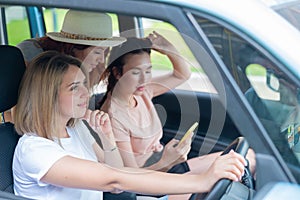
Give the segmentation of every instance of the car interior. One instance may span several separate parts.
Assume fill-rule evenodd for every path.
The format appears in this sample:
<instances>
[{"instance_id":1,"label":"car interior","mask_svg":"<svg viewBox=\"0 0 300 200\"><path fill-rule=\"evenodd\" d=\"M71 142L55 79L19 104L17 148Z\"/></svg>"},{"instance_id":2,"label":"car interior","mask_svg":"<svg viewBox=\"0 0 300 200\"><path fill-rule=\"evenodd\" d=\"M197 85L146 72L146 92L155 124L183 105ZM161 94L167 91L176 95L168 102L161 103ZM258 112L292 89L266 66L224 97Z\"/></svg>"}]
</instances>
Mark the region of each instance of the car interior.
<instances>
[{"instance_id":1,"label":"car interior","mask_svg":"<svg viewBox=\"0 0 300 200\"><path fill-rule=\"evenodd\" d=\"M153 102L159 115L163 128L164 135L161 142L165 144L173 138L180 139L189 127L195 122L199 122L199 126L195 130L192 147L188 157L191 158L232 148L245 153L245 149L251 148L252 141L259 141L264 144L267 152L274 152L280 157L277 161L271 156L259 155L261 170L256 175L257 179L253 181L251 174L240 184L233 183L226 180L219 181L210 193L193 195L191 199L201 199L210 200L219 199L225 194L224 198L231 199L254 199L257 189L262 191L263 195L256 196L258 200L273 186L267 183L271 180L300 182L300 150L299 99L299 88L292 87L298 83L288 76L289 72L285 70L273 55L266 54L262 47L257 44L250 38L242 34L238 35L230 25L221 23L217 20L207 17L196 12L190 12L189 16L201 30L201 36L206 39L196 44L184 37L184 31L179 25L173 27L172 23L147 14L143 16L136 16L129 11L120 14L111 12L111 16L118 22L114 31L127 35L133 34L130 30L135 30L134 34L140 37L144 37L156 27L165 26L159 30L175 41L177 46L182 47L181 52L185 52L184 57L191 62L191 70L195 73L189 83L154 98ZM2 8L3 20L7 20L6 37L2 40L12 45L0 45L1 64L0 83L0 113L7 111L16 104L19 84L25 69L24 57L15 45L22 40L42 36L51 29L56 30L61 22L56 18L62 16L66 9L30 6L26 7L18 6L22 8L29 26L21 29L28 35L16 41L12 41L9 19L9 7ZM0 125L0 198L10 199L25 199L13 195L13 181L11 165L14 148L20 136L14 131L13 124L4 120ZM95 110L106 89L97 88L90 101L90 108ZM240 116L238 111L227 108L232 106L241 96L242 111L249 114L250 118ZM219 61L233 79L223 80L227 75L215 73L221 71L216 66ZM228 85L239 92L225 94ZM256 138L250 135L254 130L264 136ZM154 53L154 61L163 62L165 61ZM254 140L248 142L242 138L243 134ZM45 23L46 15L52 19L51 23ZM277 173L287 166L288 172ZM206 78L198 80L200 72ZM173 31L164 31L166 27ZM217 91L213 85L219 86ZM192 55L195 51L199 55ZM213 74L207 78L206 74ZM268 143L274 143L274 147ZM149 28L149 24L154 26ZM179 32L183 32L180 36Z\"/></svg>"},{"instance_id":2,"label":"car interior","mask_svg":"<svg viewBox=\"0 0 300 200\"><path fill-rule=\"evenodd\" d=\"M179 140L192 123L199 122L202 124L196 129L197 133L192 144L192 148L188 156L190 158L205 154L224 150L228 145L232 141L240 136L239 132L226 111L220 102L217 94L202 92L194 92L183 90L177 90L171 91L153 99L155 106L164 125L164 136L161 142L166 144L171 139L175 137ZM8 95L4 92L0 93L6 98L1 98L1 112L8 110L16 103L17 97L17 90L19 82L15 80L18 73L20 79L25 68L24 59L16 47L1 46L4 53L0 55L8 61L6 62L12 62L4 66L11 66L6 70L12 70L11 74L14 78L9 77L9 72L1 73L5 78L1 78L1 81L6 81L2 85L7 91L15 91L14 95ZM5 159L3 164L11 163L14 148L17 142L19 137L13 129L13 124L6 122L1 124L0 134L1 140L6 145L1 145L1 148L8 148L0 152L5 152ZM12 183L12 177L11 165L5 167L8 173L0 174L5 175L2 180L7 180L7 183L0 181L3 186L2 190L8 192L13 193ZM104 93L97 93L93 96L97 98L91 98L90 108L94 108L94 101L99 101ZM223 125L211 127L211 122L215 120L223 120L218 117L222 116L224 123ZM11 48L13 52L5 50ZM5 85L10 85L13 86L9 88ZM212 114L213 111L220 114ZM196 109L199 112L192 112ZM21 69L18 72L17 67ZM166 110L168 114L165 115ZM193 196L192 199L197 197ZM7 145L8 143L12 145Z\"/></svg>"}]
</instances>

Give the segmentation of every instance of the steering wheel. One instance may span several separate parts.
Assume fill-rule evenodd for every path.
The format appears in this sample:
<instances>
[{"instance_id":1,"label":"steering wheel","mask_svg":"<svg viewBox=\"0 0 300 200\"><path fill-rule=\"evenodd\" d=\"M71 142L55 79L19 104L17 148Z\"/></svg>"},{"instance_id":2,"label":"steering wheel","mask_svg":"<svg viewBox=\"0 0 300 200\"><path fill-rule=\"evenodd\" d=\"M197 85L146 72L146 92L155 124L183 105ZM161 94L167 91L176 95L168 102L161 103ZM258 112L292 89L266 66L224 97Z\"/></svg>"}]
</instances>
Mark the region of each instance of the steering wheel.
<instances>
[{"instance_id":1,"label":"steering wheel","mask_svg":"<svg viewBox=\"0 0 300 200\"><path fill-rule=\"evenodd\" d=\"M220 179L213 187L210 192L206 193L198 194L195 199L213 200L220 199L226 192L227 188L229 188L232 182L231 180L227 179L223 178L225 179ZM248 143L245 139L244 137L239 137L233 141L223 152L221 155L228 154L231 149L245 157L249 148L249 144ZM249 165L248 163L248 167L245 167L245 173L243 177L241 182L249 188L254 190L254 186L253 179L251 173L249 169Z\"/></svg>"}]
</instances>

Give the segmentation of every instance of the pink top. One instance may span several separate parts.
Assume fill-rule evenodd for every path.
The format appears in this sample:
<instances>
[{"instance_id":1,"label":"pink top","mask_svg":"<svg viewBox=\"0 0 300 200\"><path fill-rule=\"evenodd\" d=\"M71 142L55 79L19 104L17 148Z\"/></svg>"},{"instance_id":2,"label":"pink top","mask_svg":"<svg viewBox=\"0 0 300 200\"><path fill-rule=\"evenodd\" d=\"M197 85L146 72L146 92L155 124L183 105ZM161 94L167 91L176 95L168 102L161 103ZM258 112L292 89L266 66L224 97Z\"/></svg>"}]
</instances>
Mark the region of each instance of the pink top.
<instances>
[{"instance_id":1,"label":"pink top","mask_svg":"<svg viewBox=\"0 0 300 200\"><path fill-rule=\"evenodd\" d=\"M155 152L159 152L162 151L163 147L160 143L160 140L162 136L162 128L161 123L155 108L151 100L153 96L152 92L147 88L142 96L134 96L138 104L133 108L119 104L117 99L111 97L111 95L108 95L106 102L110 102L110 105L107 111L111 118L111 122L116 141L127 141L131 142L132 147L136 161L139 167L142 167L150 156Z\"/></svg>"}]
</instances>

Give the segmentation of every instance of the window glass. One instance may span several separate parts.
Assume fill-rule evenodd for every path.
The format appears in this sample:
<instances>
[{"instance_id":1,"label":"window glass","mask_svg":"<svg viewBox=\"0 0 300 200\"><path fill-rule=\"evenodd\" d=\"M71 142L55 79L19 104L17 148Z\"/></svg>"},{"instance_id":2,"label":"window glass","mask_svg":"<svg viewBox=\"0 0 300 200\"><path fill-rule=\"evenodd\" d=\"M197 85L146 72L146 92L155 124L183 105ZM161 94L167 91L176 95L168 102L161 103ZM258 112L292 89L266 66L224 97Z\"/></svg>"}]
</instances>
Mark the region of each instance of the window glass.
<instances>
[{"instance_id":1,"label":"window glass","mask_svg":"<svg viewBox=\"0 0 300 200\"><path fill-rule=\"evenodd\" d=\"M300 115L299 92L299 88L282 72L278 66L271 62L269 58L265 56L248 42L240 37L232 31L212 21L196 16L196 20L202 29L220 57L231 73L236 82L244 93L247 99L260 120L269 134L274 143L286 161L292 164L299 165L300 157L300 144L299 140L300 128Z\"/></svg>"},{"instance_id":2,"label":"window glass","mask_svg":"<svg viewBox=\"0 0 300 200\"><path fill-rule=\"evenodd\" d=\"M204 72L188 47L180 34L174 26L169 23L163 21L146 18L142 18L143 32L144 36L148 36L151 32L156 31L161 34L165 37L171 42L173 43L178 50L181 56L189 63L191 71L192 71L192 75L189 80L185 83L177 87L177 89L189 90L196 91L212 93L216 93L216 91L212 85L208 78ZM172 65L167 57L152 50L151 57L153 65L153 77L157 74L166 73L166 71L172 69Z\"/></svg>"},{"instance_id":3,"label":"window glass","mask_svg":"<svg viewBox=\"0 0 300 200\"><path fill-rule=\"evenodd\" d=\"M0 123L4 123L4 121L3 114L5 113L0 113Z\"/></svg>"},{"instance_id":4,"label":"window glass","mask_svg":"<svg viewBox=\"0 0 300 200\"><path fill-rule=\"evenodd\" d=\"M46 30L46 32L58 32L61 30L63 22L65 15L68 10L69 9L50 8L48 8L43 10L44 14ZM116 14L108 13L112 19L113 23L113 35L118 35L119 33L118 19Z\"/></svg>"},{"instance_id":5,"label":"window glass","mask_svg":"<svg viewBox=\"0 0 300 200\"><path fill-rule=\"evenodd\" d=\"M197 21L212 44L218 54L230 71L244 93L250 86L248 81L244 73L247 60L247 55L246 51L248 50L245 42L238 36L232 32L225 28L209 20L203 18L197 17Z\"/></svg>"},{"instance_id":6,"label":"window glass","mask_svg":"<svg viewBox=\"0 0 300 200\"><path fill-rule=\"evenodd\" d=\"M46 32L59 32L61 29L64 17L67 11L67 9L49 8L48 9L44 9L43 11L45 23L46 28Z\"/></svg>"},{"instance_id":7,"label":"window glass","mask_svg":"<svg viewBox=\"0 0 300 200\"><path fill-rule=\"evenodd\" d=\"M58 32L61 30L64 18L65 15L68 9L49 8L43 10L44 14L46 30L48 32ZM113 35L119 35L119 32L118 19L116 14L108 13L111 17L113 22Z\"/></svg>"},{"instance_id":8,"label":"window glass","mask_svg":"<svg viewBox=\"0 0 300 200\"><path fill-rule=\"evenodd\" d=\"M30 30L27 16L25 7L17 6L7 6L9 7L5 7L5 15L7 27L8 44L13 45L15 45L24 40L28 38L30 38Z\"/></svg>"}]
</instances>

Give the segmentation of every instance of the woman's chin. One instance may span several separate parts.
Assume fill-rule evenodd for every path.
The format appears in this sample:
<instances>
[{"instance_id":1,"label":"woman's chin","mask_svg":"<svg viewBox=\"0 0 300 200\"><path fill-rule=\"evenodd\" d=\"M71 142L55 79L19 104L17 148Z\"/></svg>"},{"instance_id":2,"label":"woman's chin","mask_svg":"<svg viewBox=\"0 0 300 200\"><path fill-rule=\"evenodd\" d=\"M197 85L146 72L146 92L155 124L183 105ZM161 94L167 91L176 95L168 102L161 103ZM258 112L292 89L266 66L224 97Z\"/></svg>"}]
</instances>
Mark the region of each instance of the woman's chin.
<instances>
[{"instance_id":1,"label":"woman's chin","mask_svg":"<svg viewBox=\"0 0 300 200\"><path fill-rule=\"evenodd\" d=\"M83 118L85 116L86 110L87 109L83 109L79 111L78 109L78 111L74 113L73 118Z\"/></svg>"},{"instance_id":2,"label":"woman's chin","mask_svg":"<svg viewBox=\"0 0 300 200\"><path fill-rule=\"evenodd\" d=\"M135 91L134 94L136 96L140 96L144 94L144 91Z\"/></svg>"}]
</instances>

